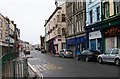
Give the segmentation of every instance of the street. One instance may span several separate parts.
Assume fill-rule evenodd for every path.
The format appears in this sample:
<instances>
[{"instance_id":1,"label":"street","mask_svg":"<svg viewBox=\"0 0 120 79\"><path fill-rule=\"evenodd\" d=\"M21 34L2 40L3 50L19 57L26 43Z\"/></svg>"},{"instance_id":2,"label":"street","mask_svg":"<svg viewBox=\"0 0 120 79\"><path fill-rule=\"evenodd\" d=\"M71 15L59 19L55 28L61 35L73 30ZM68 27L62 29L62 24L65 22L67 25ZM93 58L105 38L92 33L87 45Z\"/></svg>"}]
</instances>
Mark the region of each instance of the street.
<instances>
[{"instance_id":1,"label":"street","mask_svg":"<svg viewBox=\"0 0 120 79\"><path fill-rule=\"evenodd\" d=\"M28 61L37 72L37 74L41 77L119 77L119 69L117 68L120 68L112 64L100 64L96 62L92 62L78 61L72 58L60 58L52 54L41 54L40 52L36 51L31 51L31 56L32 54L33 58L29 58Z\"/></svg>"}]
</instances>

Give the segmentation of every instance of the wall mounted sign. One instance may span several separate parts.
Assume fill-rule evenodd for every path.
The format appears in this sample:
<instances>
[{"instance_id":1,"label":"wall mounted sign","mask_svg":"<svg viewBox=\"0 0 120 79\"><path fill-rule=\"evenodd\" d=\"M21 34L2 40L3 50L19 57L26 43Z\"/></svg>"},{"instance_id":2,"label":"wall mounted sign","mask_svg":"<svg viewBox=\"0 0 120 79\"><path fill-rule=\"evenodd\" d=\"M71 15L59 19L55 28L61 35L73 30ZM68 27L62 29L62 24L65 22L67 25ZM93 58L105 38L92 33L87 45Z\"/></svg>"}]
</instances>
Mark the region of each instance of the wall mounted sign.
<instances>
[{"instance_id":1,"label":"wall mounted sign","mask_svg":"<svg viewBox=\"0 0 120 79\"><path fill-rule=\"evenodd\" d=\"M107 28L109 29L105 30L104 34L106 35L104 36L111 36L120 35L120 27L110 27L112 28Z\"/></svg>"}]
</instances>

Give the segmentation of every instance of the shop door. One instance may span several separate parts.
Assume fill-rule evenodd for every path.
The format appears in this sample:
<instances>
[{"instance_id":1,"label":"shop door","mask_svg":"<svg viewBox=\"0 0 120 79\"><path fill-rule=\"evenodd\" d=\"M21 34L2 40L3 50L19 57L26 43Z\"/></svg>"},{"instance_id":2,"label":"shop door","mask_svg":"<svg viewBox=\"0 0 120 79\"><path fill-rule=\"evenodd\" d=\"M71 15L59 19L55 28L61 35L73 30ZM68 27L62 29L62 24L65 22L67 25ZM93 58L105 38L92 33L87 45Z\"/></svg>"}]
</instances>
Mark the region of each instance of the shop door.
<instances>
[{"instance_id":1,"label":"shop door","mask_svg":"<svg viewBox=\"0 0 120 79\"><path fill-rule=\"evenodd\" d=\"M92 40L90 40L90 45L91 47L90 46L91 50L96 50L96 39Z\"/></svg>"},{"instance_id":2,"label":"shop door","mask_svg":"<svg viewBox=\"0 0 120 79\"><path fill-rule=\"evenodd\" d=\"M102 51L102 39L100 39L102 38L98 39L98 49L101 53Z\"/></svg>"}]
</instances>

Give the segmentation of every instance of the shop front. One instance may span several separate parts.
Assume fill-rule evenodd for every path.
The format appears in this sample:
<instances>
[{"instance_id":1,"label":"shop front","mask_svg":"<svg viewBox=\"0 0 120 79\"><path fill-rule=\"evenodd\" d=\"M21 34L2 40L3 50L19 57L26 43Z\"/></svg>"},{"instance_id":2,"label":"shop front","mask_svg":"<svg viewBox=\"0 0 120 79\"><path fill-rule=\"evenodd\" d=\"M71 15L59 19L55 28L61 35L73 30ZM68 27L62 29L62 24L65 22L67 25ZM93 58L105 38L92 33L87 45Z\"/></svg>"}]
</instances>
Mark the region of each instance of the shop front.
<instances>
[{"instance_id":1,"label":"shop front","mask_svg":"<svg viewBox=\"0 0 120 79\"><path fill-rule=\"evenodd\" d=\"M102 38L100 30L96 31L94 31L89 33L89 49L92 50L97 50L101 52L102 52Z\"/></svg>"},{"instance_id":2,"label":"shop front","mask_svg":"<svg viewBox=\"0 0 120 79\"><path fill-rule=\"evenodd\" d=\"M86 49L86 37L84 36L80 37L74 37L76 38L67 39L67 48L72 50L72 51L76 53L79 52L80 52Z\"/></svg>"},{"instance_id":3,"label":"shop front","mask_svg":"<svg viewBox=\"0 0 120 79\"><path fill-rule=\"evenodd\" d=\"M103 31L102 35L103 39L102 40L103 44L103 48L104 52L105 52L113 48L120 48L120 16L116 16L109 19L105 20L102 21L102 29L101 30Z\"/></svg>"},{"instance_id":4,"label":"shop front","mask_svg":"<svg viewBox=\"0 0 120 79\"><path fill-rule=\"evenodd\" d=\"M87 48L91 50L97 50L101 52L102 53L103 52L102 47L102 35L101 26L101 22L97 22L91 25L87 26L86 25L86 29L87 43Z\"/></svg>"},{"instance_id":5,"label":"shop front","mask_svg":"<svg viewBox=\"0 0 120 79\"><path fill-rule=\"evenodd\" d=\"M105 28L104 31L104 42L105 44L104 43L105 47L105 52L113 48L120 48L120 26L111 26L113 27Z\"/></svg>"}]
</instances>

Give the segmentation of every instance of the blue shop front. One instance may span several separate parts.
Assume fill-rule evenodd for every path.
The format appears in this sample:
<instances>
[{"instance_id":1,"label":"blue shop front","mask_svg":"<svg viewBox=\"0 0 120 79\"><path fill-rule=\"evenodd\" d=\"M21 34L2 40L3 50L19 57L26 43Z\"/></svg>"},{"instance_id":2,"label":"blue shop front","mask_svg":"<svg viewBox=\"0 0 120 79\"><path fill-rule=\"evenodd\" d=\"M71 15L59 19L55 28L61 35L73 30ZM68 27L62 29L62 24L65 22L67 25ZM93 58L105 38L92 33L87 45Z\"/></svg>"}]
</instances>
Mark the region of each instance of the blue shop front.
<instances>
[{"instance_id":1,"label":"blue shop front","mask_svg":"<svg viewBox=\"0 0 120 79\"><path fill-rule=\"evenodd\" d=\"M66 48L71 50L77 54L77 53L82 51L86 49L86 37L84 36L80 37L76 37L69 39L67 39L67 43Z\"/></svg>"},{"instance_id":2,"label":"blue shop front","mask_svg":"<svg viewBox=\"0 0 120 79\"><path fill-rule=\"evenodd\" d=\"M86 27L86 34L87 38L86 36L87 40L87 48L89 48L91 50L97 50L101 52L102 53L103 52L102 47L102 33L101 26L101 22L97 22L97 23L90 25Z\"/></svg>"}]
</instances>

